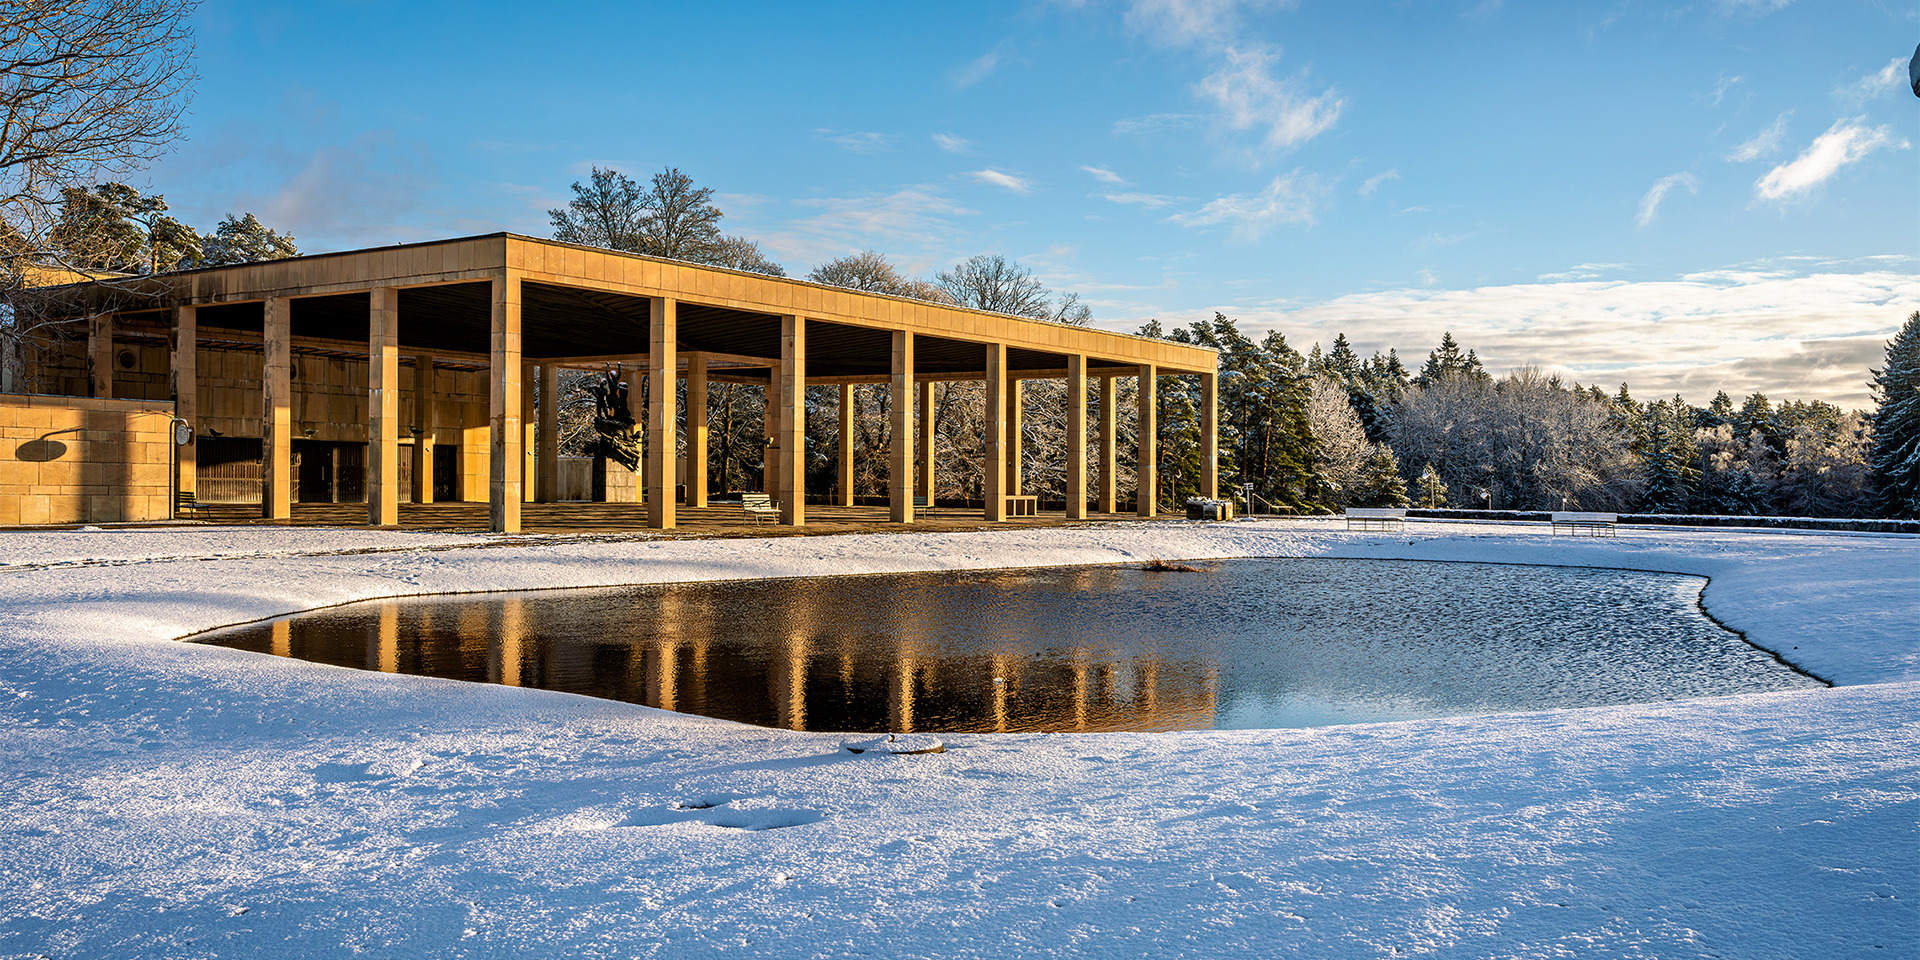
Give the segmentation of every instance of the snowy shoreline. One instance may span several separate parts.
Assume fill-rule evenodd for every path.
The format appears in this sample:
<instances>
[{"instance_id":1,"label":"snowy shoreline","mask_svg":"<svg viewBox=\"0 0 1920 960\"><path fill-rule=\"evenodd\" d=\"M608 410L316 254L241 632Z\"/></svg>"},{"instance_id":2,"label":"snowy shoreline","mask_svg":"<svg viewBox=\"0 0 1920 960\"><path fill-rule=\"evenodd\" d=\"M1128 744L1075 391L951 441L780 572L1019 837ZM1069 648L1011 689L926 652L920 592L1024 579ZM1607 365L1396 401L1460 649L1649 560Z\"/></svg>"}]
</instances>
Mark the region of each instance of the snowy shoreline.
<instances>
[{"instance_id":1,"label":"snowy shoreline","mask_svg":"<svg viewBox=\"0 0 1920 960\"><path fill-rule=\"evenodd\" d=\"M1436 951L1451 956L1876 956L1920 944L1920 638L1920 541L1910 537L1677 528L1626 531L1618 541L1559 538L1510 524L1410 523L1402 536L1352 535L1310 520L732 540L553 540L341 530L235 528L0 534L0 892L13 906L0 922L0 956L616 955L627 956L1365 956ZM1279 556L1446 560L1629 568L1709 577L1703 607L1730 629L1840 688L1622 707L1287 731L949 737L946 755L853 758L831 736L764 730L554 693L360 672L173 642L208 629L380 596L709 580L1136 562L1153 555L1186 559Z\"/></svg>"}]
</instances>

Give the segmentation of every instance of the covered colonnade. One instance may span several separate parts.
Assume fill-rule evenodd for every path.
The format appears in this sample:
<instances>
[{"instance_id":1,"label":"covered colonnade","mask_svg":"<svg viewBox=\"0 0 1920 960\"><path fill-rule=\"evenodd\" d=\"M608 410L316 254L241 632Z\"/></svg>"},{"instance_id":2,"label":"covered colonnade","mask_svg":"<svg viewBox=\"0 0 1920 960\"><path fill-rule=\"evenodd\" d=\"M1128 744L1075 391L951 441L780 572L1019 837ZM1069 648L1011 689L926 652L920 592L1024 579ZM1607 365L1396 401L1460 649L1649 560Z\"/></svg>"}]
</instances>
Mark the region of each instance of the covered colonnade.
<instances>
[{"instance_id":1,"label":"covered colonnade","mask_svg":"<svg viewBox=\"0 0 1920 960\"><path fill-rule=\"evenodd\" d=\"M485 490L493 531L518 532L522 502L559 500L559 374L563 368L614 365L647 374L643 476L648 527L673 528L684 447L686 504L705 507L708 495L707 388L716 381L767 386L767 485L785 525L806 523L805 405L808 386L840 385L844 419L853 384L887 384L890 391L889 518L912 523L918 503L932 502L933 384L974 379L985 383L984 516L997 521L1033 508L1033 498L1020 495L1019 384L1046 377L1066 381L1066 512L1070 519L1117 505L1116 378L1138 377L1137 512L1155 513L1155 376L1196 374L1202 382L1202 493L1216 495L1216 354L1207 348L508 234L490 235L140 277L138 298L127 299L128 285L79 291L86 311L93 395L114 396L115 335L165 339L169 390L180 418L197 425L207 418L198 359L212 343L259 351L258 405L220 421L259 436L262 514L286 519L293 499L292 442L316 434L295 418L296 403L313 409L312 397L296 394L296 354L364 361L364 393L357 377L317 415L348 440L364 436L364 488L370 524L396 525L399 501L434 498L436 414L449 406L435 397L437 367L485 378L485 421L461 425L472 435L454 469L471 475L464 500ZM851 430L840 430L841 502L851 505ZM181 449L180 490L195 489L192 446ZM1097 450L1088 450L1089 392L1098 392ZM409 490L402 490L401 448L411 445ZM478 381L468 402L478 419Z\"/></svg>"}]
</instances>

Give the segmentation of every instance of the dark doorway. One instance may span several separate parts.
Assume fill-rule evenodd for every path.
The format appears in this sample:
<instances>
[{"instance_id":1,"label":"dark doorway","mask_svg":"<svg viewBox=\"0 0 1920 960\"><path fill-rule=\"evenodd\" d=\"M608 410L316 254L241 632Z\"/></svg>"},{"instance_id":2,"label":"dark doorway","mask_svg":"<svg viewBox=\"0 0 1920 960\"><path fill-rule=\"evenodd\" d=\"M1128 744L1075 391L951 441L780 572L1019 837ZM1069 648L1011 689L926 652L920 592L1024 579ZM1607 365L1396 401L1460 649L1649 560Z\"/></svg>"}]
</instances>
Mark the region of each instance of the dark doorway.
<instances>
[{"instance_id":1,"label":"dark doorway","mask_svg":"<svg viewBox=\"0 0 1920 960\"><path fill-rule=\"evenodd\" d=\"M306 503L362 502L365 497L365 444L306 440L294 440L291 446L291 471L296 482L295 501Z\"/></svg>"},{"instance_id":2,"label":"dark doorway","mask_svg":"<svg viewBox=\"0 0 1920 960\"><path fill-rule=\"evenodd\" d=\"M454 501L460 499L458 466L459 458L459 448L453 445L436 445L433 449L433 497L436 502Z\"/></svg>"}]
</instances>

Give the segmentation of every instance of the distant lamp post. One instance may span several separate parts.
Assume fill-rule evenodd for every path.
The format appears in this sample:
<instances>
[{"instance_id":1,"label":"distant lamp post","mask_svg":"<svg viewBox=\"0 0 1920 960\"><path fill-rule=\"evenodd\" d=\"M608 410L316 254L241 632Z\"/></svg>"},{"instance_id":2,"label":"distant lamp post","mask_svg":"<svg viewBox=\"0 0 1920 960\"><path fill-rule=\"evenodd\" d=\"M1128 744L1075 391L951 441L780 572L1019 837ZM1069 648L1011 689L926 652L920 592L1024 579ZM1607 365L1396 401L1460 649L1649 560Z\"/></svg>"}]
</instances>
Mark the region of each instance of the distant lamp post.
<instances>
[{"instance_id":1,"label":"distant lamp post","mask_svg":"<svg viewBox=\"0 0 1920 960\"><path fill-rule=\"evenodd\" d=\"M1486 510L1491 511L1491 506L1492 492L1490 488L1481 488L1479 492L1484 504Z\"/></svg>"}]
</instances>

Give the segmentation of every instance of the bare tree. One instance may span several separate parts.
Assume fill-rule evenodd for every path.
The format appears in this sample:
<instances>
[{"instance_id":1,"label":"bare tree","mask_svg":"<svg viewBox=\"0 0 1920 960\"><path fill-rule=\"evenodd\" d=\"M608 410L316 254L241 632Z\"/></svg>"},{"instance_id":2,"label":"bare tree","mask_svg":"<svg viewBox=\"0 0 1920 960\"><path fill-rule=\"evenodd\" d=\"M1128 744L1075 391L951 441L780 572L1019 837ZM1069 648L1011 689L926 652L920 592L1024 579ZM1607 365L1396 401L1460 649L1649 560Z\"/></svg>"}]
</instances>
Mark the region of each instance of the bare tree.
<instances>
[{"instance_id":1,"label":"bare tree","mask_svg":"<svg viewBox=\"0 0 1920 960\"><path fill-rule=\"evenodd\" d=\"M171 149L178 136L180 118L196 78L191 65L193 37L187 22L196 0L16 0L0 5L0 215L31 239L48 225L62 189L104 178L103 174L133 169Z\"/></svg>"},{"instance_id":2,"label":"bare tree","mask_svg":"<svg viewBox=\"0 0 1920 960\"><path fill-rule=\"evenodd\" d=\"M1336 505L1348 505L1353 495L1360 490L1372 447L1351 405L1346 387L1332 375L1322 372L1311 375L1311 394L1307 406L1307 417L1311 433L1316 441L1314 455L1320 475L1332 490L1330 501Z\"/></svg>"},{"instance_id":3,"label":"bare tree","mask_svg":"<svg viewBox=\"0 0 1920 960\"><path fill-rule=\"evenodd\" d=\"M1061 294L1058 300L1026 267L1001 255L977 255L936 276L935 282L955 303L975 309L1084 326L1091 321L1091 312L1079 299L1078 294Z\"/></svg>"},{"instance_id":4,"label":"bare tree","mask_svg":"<svg viewBox=\"0 0 1920 960\"><path fill-rule=\"evenodd\" d=\"M933 283L906 276L882 254L870 250L833 259L815 267L807 277L810 281L858 290L944 303L956 302L948 293Z\"/></svg>"}]
</instances>

